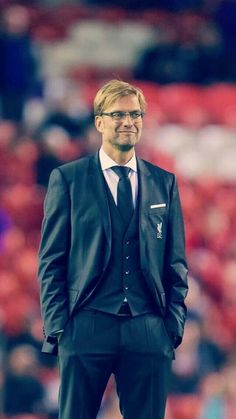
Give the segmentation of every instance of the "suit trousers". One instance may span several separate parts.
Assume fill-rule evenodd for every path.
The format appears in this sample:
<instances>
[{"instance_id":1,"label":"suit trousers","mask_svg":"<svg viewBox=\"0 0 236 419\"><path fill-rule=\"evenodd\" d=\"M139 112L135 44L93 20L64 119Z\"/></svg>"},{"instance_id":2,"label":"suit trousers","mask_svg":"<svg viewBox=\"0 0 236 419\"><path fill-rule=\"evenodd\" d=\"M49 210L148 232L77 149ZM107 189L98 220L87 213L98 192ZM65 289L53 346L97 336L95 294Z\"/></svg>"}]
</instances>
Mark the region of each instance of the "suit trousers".
<instances>
[{"instance_id":1,"label":"suit trousers","mask_svg":"<svg viewBox=\"0 0 236 419\"><path fill-rule=\"evenodd\" d=\"M173 345L167 332L162 318L151 313L133 317L121 317L90 309L79 311L71 318L59 340L59 347L58 358L61 383L59 397L59 419L96 419L101 403L104 392L110 376L114 373L120 405L120 409L124 419L163 419L170 379L171 363L174 356Z\"/></svg>"}]
</instances>

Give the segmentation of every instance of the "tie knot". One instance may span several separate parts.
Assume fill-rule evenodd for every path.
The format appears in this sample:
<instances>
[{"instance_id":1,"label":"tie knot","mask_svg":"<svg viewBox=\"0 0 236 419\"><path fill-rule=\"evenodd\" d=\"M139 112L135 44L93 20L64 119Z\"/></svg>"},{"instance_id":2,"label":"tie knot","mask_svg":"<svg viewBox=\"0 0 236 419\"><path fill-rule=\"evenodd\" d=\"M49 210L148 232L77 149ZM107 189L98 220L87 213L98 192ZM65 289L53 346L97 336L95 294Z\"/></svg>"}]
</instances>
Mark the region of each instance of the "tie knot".
<instances>
[{"instance_id":1,"label":"tie knot","mask_svg":"<svg viewBox=\"0 0 236 419\"><path fill-rule=\"evenodd\" d=\"M128 177L130 170L130 168L125 166L113 166L112 169L119 177L120 178L124 177Z\"/></svg>"}]
</instances>

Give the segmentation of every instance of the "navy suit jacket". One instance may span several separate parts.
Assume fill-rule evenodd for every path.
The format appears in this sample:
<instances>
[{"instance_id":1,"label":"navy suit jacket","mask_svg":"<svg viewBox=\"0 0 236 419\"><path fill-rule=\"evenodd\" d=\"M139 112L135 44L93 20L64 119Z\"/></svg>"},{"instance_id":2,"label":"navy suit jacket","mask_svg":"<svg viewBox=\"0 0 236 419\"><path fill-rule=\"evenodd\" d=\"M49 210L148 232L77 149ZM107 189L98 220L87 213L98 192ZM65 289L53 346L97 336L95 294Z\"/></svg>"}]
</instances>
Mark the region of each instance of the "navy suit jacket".
<instances>
[{"instance_id":1,"label":"navy suit jacket","mask_svg":"<svg viewBox=\"0 0 236 419\"><path fill-rule=\"evenodd\" d=\"M43 319L45 339L43 351L55 353L57 342L53 337L58 330L64 329L75 309L82 307L95 291L105 272L109 262L111 250L111 226L108 202L104 184L104 179L99 163L98 152L94 155L83 158L61 166L53 170L50 177L44 208L44 218L42 226L42 235L39 252L39 277L42 315ZM170 334L177 337L177 344L181 343L186 315L186 308L184 302L187 292L187 266L185 256L184 229L183 220L176 179L174 175L141 159L137 159L139 182L139 226L141 269L156 303L156 312L164 318L167 330Z\"/></svg>"}]
</instances>

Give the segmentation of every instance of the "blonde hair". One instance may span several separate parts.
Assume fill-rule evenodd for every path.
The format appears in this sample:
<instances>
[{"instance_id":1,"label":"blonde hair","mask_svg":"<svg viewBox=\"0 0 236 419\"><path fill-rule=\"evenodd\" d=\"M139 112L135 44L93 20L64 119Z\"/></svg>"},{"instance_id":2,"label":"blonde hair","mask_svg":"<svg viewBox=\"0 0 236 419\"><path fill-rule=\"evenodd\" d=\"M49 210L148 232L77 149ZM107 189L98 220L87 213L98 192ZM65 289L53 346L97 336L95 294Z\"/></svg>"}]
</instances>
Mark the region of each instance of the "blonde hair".
<instances>
[{"instance_id":1,"label":"blonde hair","mask_svg":"<svg viewBox=\"0 0 236 419\"><path fill-rule=\"evenodd\" d=\"M142 90L126 82L119 80L111 80L100 88L97 93L94 100L94 114L99 116L103 112L113 103L120 98L126 96L133 94L137 97L142 111L145 111L146 107L146 102Z\"/></svg>"}]
</instances>

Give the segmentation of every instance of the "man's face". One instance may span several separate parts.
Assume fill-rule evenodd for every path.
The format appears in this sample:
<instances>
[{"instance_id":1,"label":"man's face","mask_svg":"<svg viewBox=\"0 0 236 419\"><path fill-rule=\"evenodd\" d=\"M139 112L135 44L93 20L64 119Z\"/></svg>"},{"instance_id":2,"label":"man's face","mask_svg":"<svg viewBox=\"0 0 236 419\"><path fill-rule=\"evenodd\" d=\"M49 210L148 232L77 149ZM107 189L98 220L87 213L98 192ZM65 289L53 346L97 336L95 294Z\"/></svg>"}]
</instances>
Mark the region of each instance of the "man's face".
<instances>
[{"instance_id":1,"label":"man's face","mask_svg":"<svg viewBox=\"0 0 236 419\"><path fill-rule=\"evenodd\" d=\"M120 151L126 152L130 150L139 142L142 130L143 121L141 116L133 119L130 115L126 114L124 117L119 120L117 120L108 115L96 116L95 122L97 130L102 134L102 140L104 149L108 152L115 149ZM104 113L118 112L119 111L124 112L128 112L141 111L140 106L138 99L135 95L131 94L119 99L113 103L108 108L104 110Z\"/></svg>"}]
</instances>

